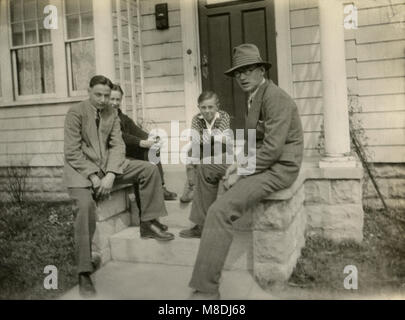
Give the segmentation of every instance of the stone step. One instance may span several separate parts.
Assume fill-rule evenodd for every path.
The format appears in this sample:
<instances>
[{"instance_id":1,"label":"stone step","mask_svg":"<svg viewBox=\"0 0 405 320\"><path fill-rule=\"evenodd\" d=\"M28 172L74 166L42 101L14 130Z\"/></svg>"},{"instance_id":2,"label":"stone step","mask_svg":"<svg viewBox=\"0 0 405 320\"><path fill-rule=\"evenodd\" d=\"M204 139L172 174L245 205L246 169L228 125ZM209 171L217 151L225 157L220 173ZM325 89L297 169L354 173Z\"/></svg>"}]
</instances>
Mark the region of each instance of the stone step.
<instances>
[{"instance_id":1,"label":"stone step","mask_svg":"<svg viewBox=\"0 0 405 320\"><path fill-rule=\"evenodd\" d=\"M189 220L189 215L191 208L191 203L183 204L178 201L165 201L166 208L168 213L168 216L160 218L160 221L170 227L183 228L187 228L193 225Z\"/></svg>"},{"instance_id":2,"label":"stone step","mask_svg":"<svg viewBox=\"0 0 405 320\"><path fill-rule=\"evenodd\" d=\"M184 239L178 236L180 228L171 228L171 232L175 234L176 238L174 240L166 242L160 242L153 239L140 239L140 232L138 227L130 227L114 235L110 238L111 254L113 260L134 262L186 266L193 266L195 261L199 245L199 239ZM225 270L252 270L253 264L252 253L252 233L239 231L234 233L234 239L228 256L225 265Z\"/></svg>"}]
</instances>

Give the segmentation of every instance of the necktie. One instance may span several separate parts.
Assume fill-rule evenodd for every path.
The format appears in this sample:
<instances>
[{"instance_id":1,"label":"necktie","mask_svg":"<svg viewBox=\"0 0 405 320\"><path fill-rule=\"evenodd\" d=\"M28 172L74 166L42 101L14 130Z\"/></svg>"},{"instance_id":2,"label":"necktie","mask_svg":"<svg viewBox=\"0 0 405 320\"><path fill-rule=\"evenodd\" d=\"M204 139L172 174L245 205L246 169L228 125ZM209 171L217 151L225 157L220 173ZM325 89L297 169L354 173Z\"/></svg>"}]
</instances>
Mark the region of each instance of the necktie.
<instances>
[{"instance_id":1,"label":"necktie","mask_svg":"<svg viewBox=\"0 0 405 320\"><path fill-rule=\"evenodd\" d=\"M100 120L100 110L97 109L96 119L96 123L97 129L99 128Z\"/></svg>"}]
</instances>

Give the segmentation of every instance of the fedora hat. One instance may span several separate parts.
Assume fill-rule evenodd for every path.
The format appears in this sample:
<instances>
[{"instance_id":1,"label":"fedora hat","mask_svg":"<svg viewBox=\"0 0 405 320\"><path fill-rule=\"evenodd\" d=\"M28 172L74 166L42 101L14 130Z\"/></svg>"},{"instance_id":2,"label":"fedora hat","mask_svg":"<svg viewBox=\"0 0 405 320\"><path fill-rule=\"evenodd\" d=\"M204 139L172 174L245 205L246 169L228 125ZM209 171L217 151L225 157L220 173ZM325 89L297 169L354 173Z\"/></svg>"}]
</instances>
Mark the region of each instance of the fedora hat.
<instances>
[{"instance_id":1,"label":"fedora hat","mask_svg":"<svg viewBox=\"0 0 405 320\"><path fill-rule=\"evenodd\" d=\"M259 50L256 45L252 44L242 44L233 48L232 68L231 68L223 73L228 76L232 76L235 70L242 67L254 64L263 65L267 71L271 67L271 63L262 60Z\"/></svg>"}]
</instances>

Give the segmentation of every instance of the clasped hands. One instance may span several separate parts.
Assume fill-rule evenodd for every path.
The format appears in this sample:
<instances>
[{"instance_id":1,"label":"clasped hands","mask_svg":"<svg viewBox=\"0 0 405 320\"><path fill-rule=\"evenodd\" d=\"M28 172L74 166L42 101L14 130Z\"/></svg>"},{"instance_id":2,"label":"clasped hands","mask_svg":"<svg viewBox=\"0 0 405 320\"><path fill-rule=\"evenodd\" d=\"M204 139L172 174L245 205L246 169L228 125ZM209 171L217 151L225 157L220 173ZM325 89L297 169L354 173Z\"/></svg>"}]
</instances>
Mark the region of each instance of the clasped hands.
<instances>
[{"instance_id":1,"label":"clasped hands","mask_svg":"<svg viewBox=\"0 0 405 320\"><path fill-rule=\"evenodd\" d=\"M93 190L95 193L95 197L98 201L105 198L109 198L113 185L115 178L115 174L111 172L108 172L104 177L100 179L98 175L94 174L90 175L89 178L92 183Z\"/></svg>"}]
</instances>

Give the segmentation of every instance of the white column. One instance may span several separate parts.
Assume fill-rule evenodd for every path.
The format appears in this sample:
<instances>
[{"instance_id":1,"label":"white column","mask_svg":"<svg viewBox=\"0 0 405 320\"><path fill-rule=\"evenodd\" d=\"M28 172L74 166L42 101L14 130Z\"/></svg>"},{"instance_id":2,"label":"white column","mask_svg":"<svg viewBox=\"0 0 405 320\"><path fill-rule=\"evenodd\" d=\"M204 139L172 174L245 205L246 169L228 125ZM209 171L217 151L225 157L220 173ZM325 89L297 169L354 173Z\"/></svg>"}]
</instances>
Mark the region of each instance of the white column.
<instances>
[{"instance_id":1,"label":"white column","mask_svg":"<svg viewBox=\"0 0 405 320\"><path fill-rule=\"evenodd\" d=\"M198 111L196 103L201 90L200 62L198 22L198 4L197 0L180 0L181 30L182 28L182 43L183 57L184 79L185 103L186 127L190 128L193 115L195 115Z\"/></svg>"},{"instance_id":2,"label":"white column","mask_svg":"<svg viewBox=\"0 0 405 320\"><path fill-rule=\"evenodd\" d=\"M326 157L321 160L320 167L339 166L355 166L355 161L348 157L350 150L350 140L348 110L347 87L345 60L345 54L343 5L342 1L336 0L319 0L321 62L322 76L325 146Z\"/></svg>"},{"instance_id":3,"label":"white column","mask_svg":"<svg viewBox=\"0 0 405 320\"><path fill-rule=\"evenodd\" d=\"M107 77L115 82L116 78L115 73L114 50L113 41L112 1L113 0L93 0L94 31L95 43L95 55L96 73Z\"/></svg>"}]
</instances>

